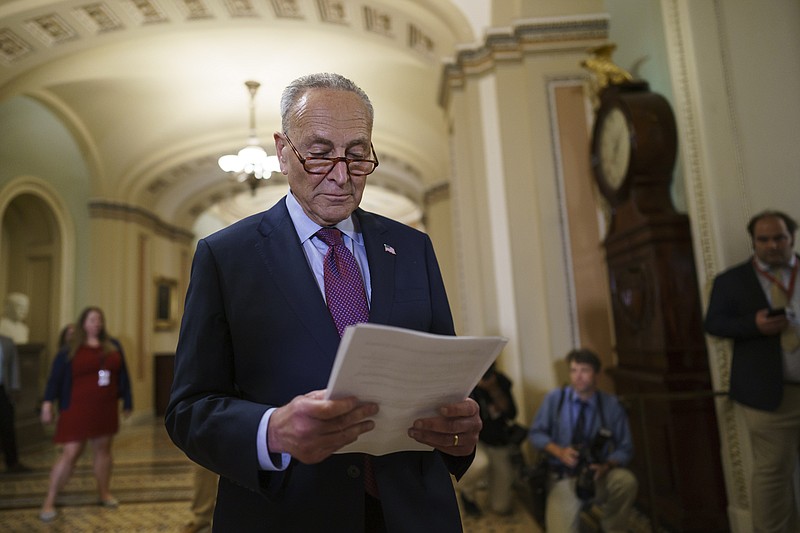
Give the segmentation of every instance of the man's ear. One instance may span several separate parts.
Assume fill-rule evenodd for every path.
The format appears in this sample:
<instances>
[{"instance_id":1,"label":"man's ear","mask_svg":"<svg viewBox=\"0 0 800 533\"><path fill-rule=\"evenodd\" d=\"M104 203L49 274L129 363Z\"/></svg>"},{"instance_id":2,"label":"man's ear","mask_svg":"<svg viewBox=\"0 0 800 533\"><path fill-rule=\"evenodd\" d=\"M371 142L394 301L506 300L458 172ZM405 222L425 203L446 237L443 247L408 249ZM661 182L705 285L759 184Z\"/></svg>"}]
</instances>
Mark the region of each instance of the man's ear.
<instances>
[{"instance_id":1,"label":"man's ear","mask_svg":"<svg viewBox=\"0 0 800 533\"><path fill-rule=\"evenodd\" d=\"M283 137L278 131L273 134L276 150L276 154L278 158L280 169L282 174L287 175L288 169L286 162L286 158L285 151L289 148Z\"/></svg>"}]
</instances>

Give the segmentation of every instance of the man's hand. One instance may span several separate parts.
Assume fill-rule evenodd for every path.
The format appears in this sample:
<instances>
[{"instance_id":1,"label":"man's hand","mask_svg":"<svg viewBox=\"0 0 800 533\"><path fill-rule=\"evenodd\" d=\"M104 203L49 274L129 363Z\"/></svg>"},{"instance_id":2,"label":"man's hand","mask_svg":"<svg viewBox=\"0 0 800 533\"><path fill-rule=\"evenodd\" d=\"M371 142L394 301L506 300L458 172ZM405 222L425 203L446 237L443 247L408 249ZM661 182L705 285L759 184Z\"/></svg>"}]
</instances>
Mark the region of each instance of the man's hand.
<instances>
[{"instance_id":1,"label":"man's hand","mask_svg":"<svg viewBox=\"0 0 800 533\"><path fill-rule=\"evenodd\" d=\"M545 448L545 451L557 459L562 463L569 468L574 468L577 466L580 454L575 448L569 447L561 447L551 441Z\"/></svg>"},{"instance_id":2,"label":"man's hand","mask_svg":"<svg viewBox=\"0 0 800 533\"><path fill-rule=\"evenodd\" d=\"M755 316L756 325L760 332L765 335L778 335L790 324L785 314L782 315L768 316L769 309L766 308L758 311Z\"/></svg>"},{"instance_id":3,"label":"man's hand","mask_svg":"<svg viewBox=\"0 0 800 533\"><path fill-rule=\"evenodd\" d=\"M590 465L589 468L595 472L594 477L595 480L598 480L604 477L615 465L609 462L604 463L595 463Z\"/></svg>"},{"instance_id":4,"label":"man's hand","mask_svg":"<svg viewBox=\"0 0 800 533\"><path fill-rule=\"evenodd\" d=\"M294 458L305 464L314 464L322 461L344 446L353 442L362 434L374 429L374 421L365 419L374 415L379 411L376 403L362 403L354 397L334 400L324 400L324 391L313 391L304 395L295 397L289 404L278 408L272 413L267 431L268 439L268 449L270 453L288 453Z\"/></svg>"},{"instance_id":5,"label":"man's hand","mask_svg":"<svg viewBox=\"0 0 800 533\"><path fill-rule=\"evenodd\" d=\"M472 453L477 443L482 424L479 414L479 406L474 400L468 398L463 401L441 407L439 411L440 415L435 417L416 420L408 432L409 437L423 444L431 446L447 454L455 456L465 456Z\"/></svg>"}]
</instances>

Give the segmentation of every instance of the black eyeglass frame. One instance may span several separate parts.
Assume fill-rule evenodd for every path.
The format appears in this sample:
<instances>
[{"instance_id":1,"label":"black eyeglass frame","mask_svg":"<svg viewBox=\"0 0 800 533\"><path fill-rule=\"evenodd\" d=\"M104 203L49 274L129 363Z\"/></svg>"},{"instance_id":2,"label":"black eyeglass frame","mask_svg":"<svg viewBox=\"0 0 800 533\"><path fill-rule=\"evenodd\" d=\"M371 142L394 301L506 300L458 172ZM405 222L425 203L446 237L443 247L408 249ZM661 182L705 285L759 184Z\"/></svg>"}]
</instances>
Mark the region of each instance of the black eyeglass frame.
<instances>
[{"instance_id":1,"label":"black eyeglass frame","mask_svg":"<svg viewBox=\"0 0 800 533\"><path fill-rule=\"evenodd\" d=\"M372 173L377 169L379 162L377 154L371 141L370 148L375 159L356 159L343 156L330 158L324 157L314 157L304 158L296 148L286 133L284 131L283 136L287 141L290 147L303 166L304 170L310 174L327 176L335 167L340 161L344 161L347 169L348 175L353 176L349 165L354 162L365 162L374 163L372 170L363 174L354 174L360 176L366 176ZM306 161L326 161L331 163L331 168L324 172L317 172L309 169L306 165Z\"/></svg>"}]
</instances>

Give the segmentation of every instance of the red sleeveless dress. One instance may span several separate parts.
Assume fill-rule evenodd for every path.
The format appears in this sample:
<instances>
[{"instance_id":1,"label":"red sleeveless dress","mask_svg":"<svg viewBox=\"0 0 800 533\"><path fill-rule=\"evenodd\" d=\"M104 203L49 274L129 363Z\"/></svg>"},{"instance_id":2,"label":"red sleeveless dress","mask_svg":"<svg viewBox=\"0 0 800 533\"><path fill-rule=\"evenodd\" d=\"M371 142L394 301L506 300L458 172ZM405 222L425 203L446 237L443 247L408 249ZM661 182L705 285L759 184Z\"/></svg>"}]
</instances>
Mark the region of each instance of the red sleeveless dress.
<instances>
[{"instance_id":1,"label":"red sleeveless dress","mask_svg":"<svg viewBox=\"0 0 800 533\"><path fill-rule=\"evenodd\" d=\"M71 362L72 383L69 407L60 412L55 435L54 442L61 443L80 441L101 436L115 434L119 427L119 408L118 383L121 366L121 355L116 351L104 354L100 347L92 347L84 345L79 348ZM99 373L101 369L109 371L111 375L107 386L101 386L99 382Z\"/></svg>"}]
</instances>

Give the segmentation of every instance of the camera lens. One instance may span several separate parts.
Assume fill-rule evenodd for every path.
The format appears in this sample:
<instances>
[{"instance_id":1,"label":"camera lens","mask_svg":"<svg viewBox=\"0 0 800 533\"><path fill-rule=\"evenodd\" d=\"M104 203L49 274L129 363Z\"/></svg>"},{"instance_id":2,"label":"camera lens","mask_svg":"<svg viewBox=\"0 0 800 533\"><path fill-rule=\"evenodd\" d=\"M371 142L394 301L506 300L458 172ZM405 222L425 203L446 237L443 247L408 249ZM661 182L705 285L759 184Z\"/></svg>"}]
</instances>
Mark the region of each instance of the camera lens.
<instances>
[{"instance_id":1,"label":"camera lens","mask_svg":"<svg viewBox=\"0 0 800 533\"><path fill-rule=\"evenodd\" d=\"M594 498L595 494L594 471L589 468L589 464L584 462L580 468L576 480L576 495L581 499L585 501Z\"/></svg>"}]
</instances>

